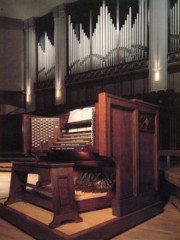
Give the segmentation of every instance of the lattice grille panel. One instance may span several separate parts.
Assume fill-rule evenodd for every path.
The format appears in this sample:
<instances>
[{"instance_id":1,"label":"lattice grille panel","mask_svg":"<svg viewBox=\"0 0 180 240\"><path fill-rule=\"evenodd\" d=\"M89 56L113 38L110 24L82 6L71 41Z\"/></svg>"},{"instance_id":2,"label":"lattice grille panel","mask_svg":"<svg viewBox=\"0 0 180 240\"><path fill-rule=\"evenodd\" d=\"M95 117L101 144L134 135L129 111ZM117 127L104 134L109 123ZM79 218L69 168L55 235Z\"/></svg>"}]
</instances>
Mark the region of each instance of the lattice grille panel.
<instances>
[{"instance_id":1,"label":"lattice grille panel","mask_svg":"<svg viewBox=\"0 0 180 240\"><path fill-rule=\"evenodd\" d=\"M44 150L48 150L48 146L51 141L55 141L59 136L59 119L57 118L40 118L35 117L31 119L31 142L32 150L39 150L43 149Z\"/></svg>"}]
</instances>

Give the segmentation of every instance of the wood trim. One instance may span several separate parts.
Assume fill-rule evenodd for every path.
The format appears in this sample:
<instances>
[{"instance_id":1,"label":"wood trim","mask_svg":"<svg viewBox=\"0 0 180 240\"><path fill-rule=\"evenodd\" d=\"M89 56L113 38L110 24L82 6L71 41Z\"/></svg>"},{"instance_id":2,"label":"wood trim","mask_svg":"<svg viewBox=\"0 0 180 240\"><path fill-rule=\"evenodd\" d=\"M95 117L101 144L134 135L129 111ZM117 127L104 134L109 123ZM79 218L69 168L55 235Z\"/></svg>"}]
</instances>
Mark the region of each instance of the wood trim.
<instances>
[{"instance_id":1,"label":"wood trim","mask_svg":"<svg viewBox=\"0 0 180 240\"><path fill-rule=\"evenodd\" d=\"M99 155L104 156L109 156L110 154L107 148L108 144L108 138L107 121L107 111L106 104L107 106L106 98L107 94L105 93L101 93L103 94L99 94L99 98L98 102L99 110L98 109L99 115L99 120L98 118L99 126L99 145Z\"/></svg>"},{"instance_id":2,"label":"wood trim","mask_svg":"<svg viewBox=\"0 0 180 240\"><path fill-rule=\"evenodd\" d=\"M137 211L120 218L118 217L114 219L90 228L73 235L69 236L55 229L51 229L46 225L40 222L33 218L27 216L15 210L1 204L0 207L0 216L4 219L8 221L24 231L39 240L43 240L56 239L61 240L72 239L77 240L92 239L108 239L148 219L162 212L162 206L160 202L156 203Z\"/></svg>"},{"instance_id":3,"label":"wood trim","mask_svg":"<svg viewBox=\"0 0 180 240\"><path fill-rule=\"evenodd\" d=\"M62 233L58 233L58 232L59 231L51 229L51 231L48 226L40 222L33 218L29 217L26 216L26 215L19 212L10 208L10 207L2 205L0 205L0 216L4 219L22 230L27 233L39 240L46 240L53 239L57 239L57 235L58 236L58 240L62 240L67 239L67 236L66 235Z\"/></svg>"},{"instance_id":4,"label":"wood trim","mask_svg":"<svg viewBox=\"0 0 180 240\"><path fill-rule=\"evenodd\" d=\"M98 81L101 79L111 79L126 75L132 74L143 73L148 73L148 61L146 58L145 60L135 61L108 67L94 70L88 71L70 75L67 75L65 78L65 85L68 86L82 84L90 82L92 82L90 83Z\"/></svg>"}]
</instances>

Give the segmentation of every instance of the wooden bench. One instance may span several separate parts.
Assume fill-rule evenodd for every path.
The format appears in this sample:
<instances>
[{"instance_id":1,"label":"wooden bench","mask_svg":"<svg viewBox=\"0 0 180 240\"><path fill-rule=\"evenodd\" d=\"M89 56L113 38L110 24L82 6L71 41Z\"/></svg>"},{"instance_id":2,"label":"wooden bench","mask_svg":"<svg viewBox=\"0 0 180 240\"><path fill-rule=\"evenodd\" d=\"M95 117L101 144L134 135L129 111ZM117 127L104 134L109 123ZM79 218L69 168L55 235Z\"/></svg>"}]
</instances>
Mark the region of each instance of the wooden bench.
<instances>
[{"instance_id":1,"label":"wooden bench","mask_svg":"<svg viewBox=\"0 0 180 240\"><path fill-rule=\"evenodd\" d=\"M171 161L172 157L180 157L180 150L160 150L159 153L159 157L163 156L166 157L166 162L168 170L171 166Z\"/></svg>"},{"instance_id":2,"label":"wooden bench","mask_svg":"<svg viewBox=\"0 0 180 240\"><path fill-rule=\"evenodd\" d=\"M76 206L74 189L73 174L73 163L61 163L39 162L13 162L12 174L11 179L10 189L10 193L9 197L5 203L7 205L20 201L24 201L32 203L53 211L54 214L52 222L49 225L50 228L54 228L59 226L63 221L69 220L73 220L77 222L83 221L82 220L77 211L77 206ZM36 185L27 182L28 176L29 173L34 174L39 174L40 178ZM45 191L44 184L51 184L51 197L39 194L38 195L38 191Z\"/></svg>"},{"instance_id":3,"label":"wooden bench","mask_svg":"<svg viewBox=\"0 0 180 240\"><path fill-rule=\"evenodd\" d=\"M160 158L161 156L166 157L166 168L164 171L164 177L165 179L168 183L168 187L172 196L170 198L171 203L180 211L180 165L173 166L173 165L171 162L174 156L175 157L180 157L180 150L160 150L159 153Z\"/></svg>"}]
</instances>

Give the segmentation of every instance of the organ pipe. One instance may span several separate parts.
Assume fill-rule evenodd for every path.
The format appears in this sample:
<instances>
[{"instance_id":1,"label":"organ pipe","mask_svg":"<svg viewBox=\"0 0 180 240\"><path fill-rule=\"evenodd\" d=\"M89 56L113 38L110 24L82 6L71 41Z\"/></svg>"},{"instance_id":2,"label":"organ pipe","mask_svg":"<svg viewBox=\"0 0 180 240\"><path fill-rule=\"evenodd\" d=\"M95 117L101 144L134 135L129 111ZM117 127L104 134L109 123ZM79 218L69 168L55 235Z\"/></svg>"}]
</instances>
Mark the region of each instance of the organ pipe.
<instances>
[{"instance_id":1,"label":"organ pipe","mask_svg":"<svg viewBox=\"0 0 180 240\"><path fill-rule=\"evenodd\" d=\"M169 14L169 47L169 51L172 52L176 52L180 50L180 27L179 23L180 19L180 0L177 0L171 8L170 7Z\"/></svg>"},{"instance_id":2,"label":"organ pipe","mask_svg":"<svg viewBox=\"0 0 180 240\"><path fill-rule=\"evenodd\" d=\"M180 0L178 0L177 13L178 18L177 21L178 22L177 31L179 37L180 38L180 18L179 20L180 16ZM179 38L178 40L178 49L180 49L180 40Z\"/></svg>"},{"instance_id":3,"label":"organ pipe","mask_svg":"<svg viewBox=\"0 0 180 240\"><path fill-rule=\"evenodd\" d=\"M144 57L147 58L147 53L148 39L148 5L146 0L144 3L144 44L145 48L144 55L145 53Z\"/></svg>"},{"instance_id":4,"label":"organ pipe","mask_svg":"<svg viewBox=\"0 0 180 240\"><path fill-rule=\"evenodd\" d=\"M92 24L90 29L90 37L87 37L81 23L79 26L80 31L79 36L79 41L77 34L74 29L72 24L70 14L68 17L68 36L69 64L69 73L72 74L93 69L106 67L121 63L128 62L134 60L139 60L143 59L147 57L148 40L148 0L139 0L139 8L137 13L135 19L133 19L132 14L132 9L130 6L127 15L122 26L120 28L119 23L120 14L119 9L119 0L117 0L116 23L116 27L111 19L111 15L109 12L104 0L103 0L94 30L92 32Z\"/></svg>"},{"instance_id":5,"label":"organ pipe","mask_svg":"<svg viewBox=\"0 0 180 240\"><path fill-rule=\"evenodd\" d=\"M55 73L55 49L53 45L50 41L47 35L47 33L45 33L43 37L44 39L44 46L41 45L43 44L38 43L38 81L42 81L54 79Z\"/></svg>"}]
</instances>

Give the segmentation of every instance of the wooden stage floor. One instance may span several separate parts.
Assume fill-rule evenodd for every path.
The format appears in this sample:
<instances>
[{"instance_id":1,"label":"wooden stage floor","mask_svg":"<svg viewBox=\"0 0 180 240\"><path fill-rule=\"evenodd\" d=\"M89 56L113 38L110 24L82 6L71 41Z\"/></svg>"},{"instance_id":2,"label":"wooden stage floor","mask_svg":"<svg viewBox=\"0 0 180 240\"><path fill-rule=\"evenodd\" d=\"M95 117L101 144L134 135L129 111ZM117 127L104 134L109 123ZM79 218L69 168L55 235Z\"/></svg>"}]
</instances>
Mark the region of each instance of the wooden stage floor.
<instances>
[{"instance_id":1,"label":"wooden stage floor","mask_svg":"<svg viewBox=\"0 0 180 240\"><path fill-rule=\"evenodd\" d=\"M156 216L134 227L129 230L110 238L114 240L139 240L143 239L148 240L180 240L180 232L179 228L180 224L180 214L178 210L169 202L165 207L163 212ZM84 213L82 214L83 218L83 222L79 223L70 223L61 225L56 231L60 230L61 234L68 235L75 235L97 225L101 225L105 222L112 221L116 219L111 213L111 209L110 208ZM33 218L35 214L37 219L47 225L51 221L52 213L27 203L20 202L12 205L11 207L15 210L24 212L28 216ZM26 240L34 238L26 234L7 222L0 218L0 240L11 239ZM0 202L3 203L8 195L9 189L10 173L6 172L0 172ZM98 235L96 239L102 239Z\"/></svg>"}]
</instances>

